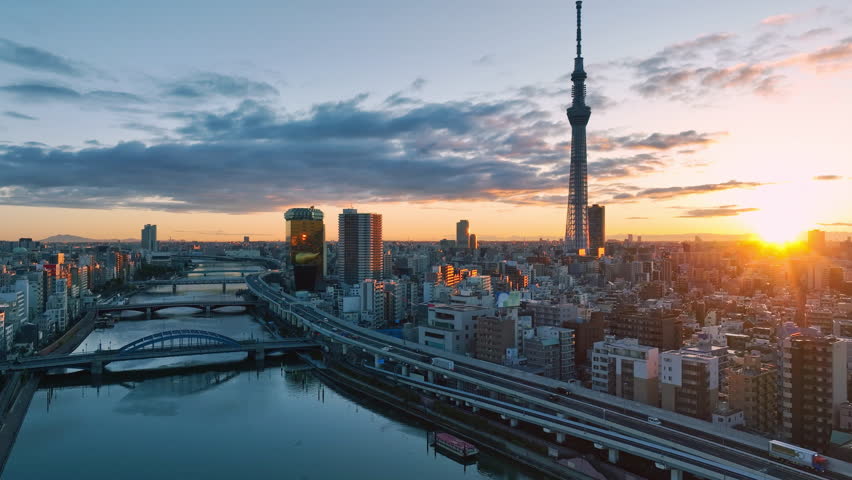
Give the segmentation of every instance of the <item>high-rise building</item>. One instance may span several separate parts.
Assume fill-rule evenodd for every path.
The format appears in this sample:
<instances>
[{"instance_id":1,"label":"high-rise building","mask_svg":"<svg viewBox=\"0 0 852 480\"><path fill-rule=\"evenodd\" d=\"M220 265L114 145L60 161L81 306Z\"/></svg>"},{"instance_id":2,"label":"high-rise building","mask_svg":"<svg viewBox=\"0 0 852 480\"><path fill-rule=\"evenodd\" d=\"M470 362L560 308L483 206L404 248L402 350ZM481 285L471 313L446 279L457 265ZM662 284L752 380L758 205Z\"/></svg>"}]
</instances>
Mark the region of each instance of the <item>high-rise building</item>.
<instances>
[{"instance_id":1,"label":"high-rise building","mask_svg":"<svg viewBox=\"0 0 852 480\"><path fill-rule=\"evenodd\" d=\"M141 249L151 252L157 251L158 247L157 238L157 225L146 224L141 231Z\"/></svg>"},{"instance_id":2,"label":"high-rise building","mask_svg":"<svg viewBox=\"0 0 852 480\"><path fill-rule=\"evenodd\" d=\"M478 242L476 234L470 234L469 237L468 249L474 250L478 249Z\"/></svg>"},{"instance_id":3,"label":"high-rise building","mask_svg":"<svg viewBox=\"0 0 852 480\"><path fill-rule=\"evenodd\" d=\"M605 248L606 237L605 234L605 207L597 204L595 204L588 208L589 234L589 246L590 250L589 254L596 256L599 254L599 249Z\"/></svg>"},{"instance_id":4,"label":"high-rise building","mask_svg":"<svg viewBox=\"0 0 852 480\"><path fill-rule=\"evenodd\" d=\"M379 280L382 278L383 268L382 221L381 214L365 213L358 213L356 209L345 209L339 216L339 236L337 257L338 275L341 282L351 285L357 284L368 278Z\"/></svg>"},{"instance_id":5,"label":"high-rise building","mask_svg":"<svg viewBox=\"0 0 852 480\"><path fill-rule=\"evenodd\" d=\"M826 244L826 239L825 232L821 230L809 230L808 233L808 248L812 251L819 253L824 252Z\"/></svg>"},{"instance_id":6,"label":"high-rise building","mask_svg":"<svg viewBox=\"0 0 852 480\"><path fill-rule=\"evenodd\" d=\"M468 220L459 220L456 225L456 246L459 248L468 248L469 246L470 229Z\"/></svg>"},{"instance_id":7,"label":"high-rise building","mask_svg":"<svg viewBox=\"0 0 852 480\"><path fill-rule=\"evenodd\" d=\"M842 404L848 400L848 358L851 340L829 336L807 336L800 334L793 334L783 341L783 366L781 383L782 401L782 439L810 449L822 450L827 447L833 430L838 421L838 410Z\"/></svg>"},{"instance_id":8,"label":"high-rise building","mask_svg":"<svg viewBox=\"0 0 852 480\"><path fill-rule=\"evenodd\" d=\"M293 208L285 212L286 232L289 251L289 265L292 269L293 275L293 285L296 290L316 291L321 288L323 278L326 274L325 230L323 220L324 216L322 210L311 208Z\"/></svg>"},{"instance_id":9,"label":"high-rise building","mask_svg":"<svg viewBox=\"0 0 852 480\"><path fill-rule=\"evenodd\" d=\"M572 131L571 152L569 178L569 197L567 214L565 243L568 251L574 251L585 250L589 248L587 166L586 127L590 118L591 108L585 104L586 88L585 81L587 76L584 70L581 46L581 15L582 1L576 1L577 14L576 57L574 61L574 69L571 76L572 86L572 105L566 110Z\"/></svg>"}]
</instances>

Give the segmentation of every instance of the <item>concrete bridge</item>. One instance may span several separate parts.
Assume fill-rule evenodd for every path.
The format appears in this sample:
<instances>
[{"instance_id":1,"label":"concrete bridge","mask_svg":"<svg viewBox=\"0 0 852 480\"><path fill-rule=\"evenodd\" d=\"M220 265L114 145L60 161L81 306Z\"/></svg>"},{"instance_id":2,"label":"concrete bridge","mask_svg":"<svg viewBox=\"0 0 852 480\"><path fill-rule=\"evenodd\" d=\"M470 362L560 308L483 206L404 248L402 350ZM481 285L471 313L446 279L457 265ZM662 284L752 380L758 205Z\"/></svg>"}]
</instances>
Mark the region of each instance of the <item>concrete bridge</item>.
<instances>
[{"instance_id":1,"label":"concrete bridge","mask_svg":"<svg viewBox=\"0 0 852 480\"><path fill-rule=\"evenodd\" d=\"M310 339L302 338L268 341L241 341L213 332L201 330L171 330L150 335L129 343L119 349L103 350L87 353L25 357L12 361L0 362L0 374L27 371L43 371L62 368L75 368L88 370L94 375L102 374L105 366L110 363L117 361L151 359L155 358L222 353L244 352L257 361L262 361L267 353L274 352L304 351L321 347L318 343Z\"/></svg>"},{"instance_id":2,"label":"concrete bridge","mask_svg":"<svg viewBox=\"0 0 852 480\"><path fill-rule=\"evenodd\" d=\"M182 260L210 260L228 262L236 262L259 263L264 265L265 267L273 269L279 269L283 266L281 260L269 257L242 257L219 255L191 254L174 254L171 258Z\"/></svg>"},{"instance_id":3,"label":"concrete bridge","mask_svg":"<svg viewBox=\"0 0 852 480\"><path fill-rule=\"evenodd\" d=\"M254 274L261 273L261 271L257 270L233 269L224 269L208 270L190 270L185 272L188 279L190 275L197 276L201 276L205 277L214 274L218 275L234 273L238 273L242 277L248 274Z\"/></svg>"},{"instance_id":4,"label":"concrete bridge","mask_svg":"<svg viewBox=\"0 0 852 480\"><path fill-rule=\"evenodd\" d=\"M191 299L165 302L119 305L96 305L96 314L110 313L126 311L134 311L145 313L147 318L150 318L152 314L158 311L171 308L194 308L209 313L221 308L228 307L250 307L257 306L259 303L255 301L249 301L237 299L202 299L195 300Z\"/></svg>"}]
</instances>

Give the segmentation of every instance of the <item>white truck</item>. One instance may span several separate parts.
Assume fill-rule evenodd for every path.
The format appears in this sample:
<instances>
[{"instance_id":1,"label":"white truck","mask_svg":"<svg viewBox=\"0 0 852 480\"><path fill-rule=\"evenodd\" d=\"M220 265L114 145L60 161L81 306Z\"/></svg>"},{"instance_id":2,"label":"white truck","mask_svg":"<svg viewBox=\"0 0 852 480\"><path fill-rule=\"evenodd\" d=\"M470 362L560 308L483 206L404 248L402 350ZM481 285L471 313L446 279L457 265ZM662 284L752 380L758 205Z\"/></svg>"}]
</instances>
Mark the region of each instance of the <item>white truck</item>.
<instances>
[{"instance_id":1,"label":"white truck","mask_svg":"<svg viewBox=\"0 0 852 480\"><path fill-rule=\"evenodd\" d=\"M438 357L434 357L431 361L431 365L450 370L454 370L454 361Z\"/></svg>"},{"instance_id":2,"label":"white truck","mask_svg":"<svg viewBox=\"0 0 852 480\"><path fill-rule=\"evenodd\" d=\"M776 458L795 464L811 468L819 472L825 472L828 461L826 457L820 456L817 452L786 443L775 440L769 441L769 455Z\"/></svg>"}]
</instances>

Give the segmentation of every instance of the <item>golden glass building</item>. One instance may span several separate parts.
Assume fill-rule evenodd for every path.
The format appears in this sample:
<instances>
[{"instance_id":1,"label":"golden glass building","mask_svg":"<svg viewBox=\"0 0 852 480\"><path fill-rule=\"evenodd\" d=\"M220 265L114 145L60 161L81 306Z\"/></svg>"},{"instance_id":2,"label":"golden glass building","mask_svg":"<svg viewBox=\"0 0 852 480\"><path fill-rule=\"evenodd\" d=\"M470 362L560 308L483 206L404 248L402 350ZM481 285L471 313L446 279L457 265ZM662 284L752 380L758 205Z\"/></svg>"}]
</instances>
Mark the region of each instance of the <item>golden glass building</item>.
<instances>
[{"instance_id":1,"label":"golden glass building","mask_svg":"<svg viewBox=\"0 0 852 480\"><path fill-rule=\"evenodd\" d=\"M289 265L292 270L295 290L317 291L322 287L323 278L326 274L325 234L322 211L313 207L307 208L291 208L284 214L289 251Z\"/></svg>"}]
</instances>

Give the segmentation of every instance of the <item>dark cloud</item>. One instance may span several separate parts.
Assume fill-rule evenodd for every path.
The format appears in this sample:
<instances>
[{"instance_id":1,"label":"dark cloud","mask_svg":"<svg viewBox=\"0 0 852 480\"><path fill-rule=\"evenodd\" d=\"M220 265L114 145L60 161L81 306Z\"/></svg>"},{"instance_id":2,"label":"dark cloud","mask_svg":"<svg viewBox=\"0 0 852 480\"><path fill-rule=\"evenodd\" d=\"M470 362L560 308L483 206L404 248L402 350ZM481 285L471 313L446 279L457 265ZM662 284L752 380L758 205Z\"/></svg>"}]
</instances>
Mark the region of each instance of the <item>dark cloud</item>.
<instances>
[{"instance_id":1,"label":"dark cloud","mask_svg":"<svg viewBox=\"0 0 852 480\"><path fill-rule=\"evenodd\" d=\"M664 200L689 195L709 193L733 189L746 188L753 188L766 184L755 182L744 182L733 180L722 183L696 185L681 187L677 186L673 187L664 187L645 189L633 194L626 193L614 196L613 199L617 200L646 198L658 200Z\"/></svg>"},{"instance_id":2,"label":"dark cloud","mask_svg":"<svg viewBox=\"0 0 852 480\"><path fill-rule=\"evenodd\" d=\"M689 210L683 215L679 215L678 218L696 218L723 217L736 216L740 214L760 210L757 208L736 208L736 205L725 205L720 207Z\"/></svg>"},{"instance_id":3,"label":"dark cloud","mask_svg":"<svg viewBox=\"0 0 852 480\"><path fill-rule=\"evenodd\" d=\"M140 122L125 122L120 125L120 127L130 130L134 130L144 132L156 136L161 137L166 136L169 132L167 129L153 125Z\"/></svg>"},{"instance_id":4,"label":"dark cloud","mask_svg":"<svg viewBox=\"0 0 852 480\"><path fill-rule=\"evenodd\" d=\"M33 82L0 86L0 93L4 92L13 96L21 101L28 102L60 101L85 102L102 105L120 105L146 103L144 99L136 95L124 92L101 90L96 90L84 93L65 86L48 83Z\"/></svg>"},{"instance_id":5,"label":"dark cloud","mask_svg":"<svg viewBox=\"0 0 852 480\"><path fill-rule=\"evenodd\" d=\"M415 91L420 91L426 85L427 81L423 78L419 77L414 80L410 86L411 89Z\"/></svg>"},{"instance_id":6,"label":"dark cloud","mask_svg":"<svg viewBox=\"0 0 852 480\"><path fill-rule=\"evenodd\" d=\"M99 146L102 145L99 141L92 139L89 140L86 140L84 143L87 145L95 146Z\"/></svg>"},{"instance_id":7,"label":"dark cloud","mask_svg":"<svg viewBox=\"0 0 852 480\"><path fill-rule=\"evenodd\" d=\"M36 83L25 83L23 84L17 84L0 86L0 92L4 92L13 95L18 99L22 101L74 100L78 100L83 97L80 93L69 88L55 85Z\"/></svg>"},{"instance_id":8,"label":"dark cloud","mask_svg":"<svg viewBox=\"0 0 852 480\"><path fill-rule=\"evenodd\" d=\"M38 118L28 115L13 111L5 111L3 114L8 117L23 120L38 120Z\"/></svg>"},{"instance_id":9,"label":"dark cloud","mask_svg":"<svg viewBox=\"0 0 852 480\"><path fill-rule=\"evenodd\" d=\"M796 37L784 37L775 31L766 32L754 38L752 42L737 48L726 46L734 37L724 34L717 34L700 37L692 41L670 46L647 58L622 62L620 66L626 66L635 72L637 80L631 87L643 97L690 101L724 90L734 89L766 96L778 93L790 67L805 67L816 68L822 71L833 71L852 67L852 39L844 39L831 46L799 54L796 49L784 43L785 39L803 40L830 33L831 29L817 28ZM725 47L718 50L715 58L708 57L705 51L709 47ZM772 21L779 21L787 17L781 16Z\"/></svg>"},{"instance_id":10,"label":"dark cloud","mask_svg":"<svg viewBox=\"0 0 852 480\"><path fill-rule=\"evenodd\" d=\"M591 177L600 178L616 178L631 177L640 175L653 173L661 170L667 163L654 154L640 154L627 157L605 158L588 163L588 172Z\"/></svg>"},{"instance_id":11,"label":"dark cloud","mask_svg":"<svg viewBox=\"0 0 852 480\"><path fill-rule=\"evenodd\" d=\"M634 149L648 149L665 150L685 146L699 146L714 143L719 135L724 135L724 133L699 133L694 130L689 130L674 134L670 134L654 133L645 137L629 136L616 138L616 143L623 148Z\"/></svg>"},{"instance_id":12,"label":"dark cloud","mask_svg":"<svg viewBox=\"0 0 852 480\"><path fill-rule=\"evenodd\" d=\"M279 92L276 88L265 82L254 81L243 77L226 75L208 72L199 74L177 81L164 84L164 95L172 97L193 100L216 96L241 98L278 96Z\"/></svg>"},{"instance_id":13,"label":"dark cloud","mask_svg":"<svg viewBox=\"0 0 852 480\"><path fill-rule=\"evenodd\" d=\"M33 146L9 146L0 156L2 203L18 205L48 205L87 208L150 208L162 210L239 212L268 211L303 202L338 203L377 201L427 202L436 200L497 201L518 204L555 201L557 195L547 197L549 191L564 190L565 183L533 166L516 160L513 155L553 155L546 143L536 142L533 133L542 128L536 115L522 120L536 106L517 100L497 102L455 102L424 104L393 111L364 108L364 95L348 100L317 105L304 115L284 115L252 100L227 113L172 113L168 118L182 123L176 131L164 131L147 124L125 123L122 127L143 130L158 136L178 136L177 142L150 145L134 142L108 147L69 151ZM64 172L55 176L44 176L45 169ZM172 176L161 172L180 172Z\"/></svg>"},{"instance_id":14,"label":"dark cloud","mask_svg":"<svg viewBox=\"0 0 852 480\"><path fill-rule=\"evenodd\" d=\"M8 63L24 68L41 71L45 71L61 75L76 76L81 76L83 73L82 69L75 63L62 57L41 49L35 47L25 46L7 39L0 38L0 61Z\"/></svg>"},{"instance_id":15,"label":"dark cloud","mask_svg":"<svg viewBox=\"0 0 852 480\"><path fill-rule=\"evenodd\" d=\"M823 181L840 180L844 178L843 176L837 175L821 175L813 177L813 180Z\"/></svg>"}]
</instances>

